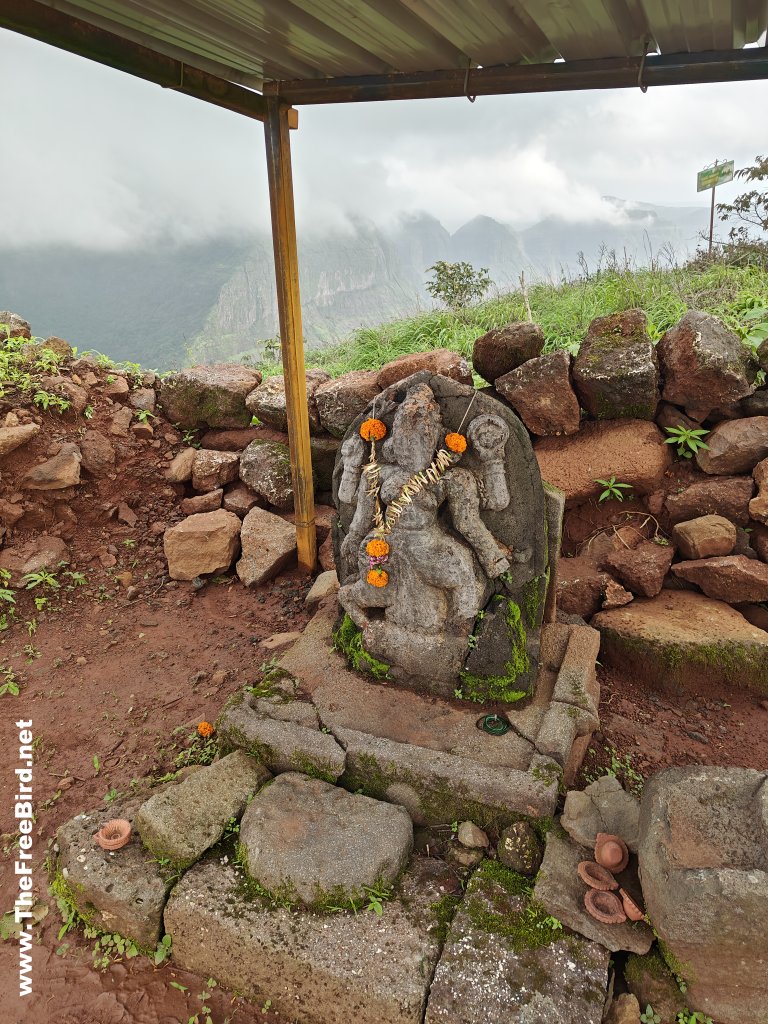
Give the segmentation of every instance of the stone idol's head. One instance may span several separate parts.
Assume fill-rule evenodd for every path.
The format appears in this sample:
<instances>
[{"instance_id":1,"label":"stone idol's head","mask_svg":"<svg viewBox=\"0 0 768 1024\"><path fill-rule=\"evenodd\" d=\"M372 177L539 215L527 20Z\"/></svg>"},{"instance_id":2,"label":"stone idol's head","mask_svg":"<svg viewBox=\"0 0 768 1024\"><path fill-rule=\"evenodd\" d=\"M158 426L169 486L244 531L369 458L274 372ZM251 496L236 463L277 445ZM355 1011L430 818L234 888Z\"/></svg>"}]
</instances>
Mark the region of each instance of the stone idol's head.
<instances>
[{"instance_id":1,"label":"stone idol's head","mask_svg":"<svg viewBox=\"0 0 768 1024\"><path fill-rule=\"evenodd\" d=\"M391 436L384 444L384 456L387 461L398 465L412 473L425 471L433 461L443 430L439 406L430 388L425 384L420 384L408 391L395 414Z\"/></svg>"}]
</instances>

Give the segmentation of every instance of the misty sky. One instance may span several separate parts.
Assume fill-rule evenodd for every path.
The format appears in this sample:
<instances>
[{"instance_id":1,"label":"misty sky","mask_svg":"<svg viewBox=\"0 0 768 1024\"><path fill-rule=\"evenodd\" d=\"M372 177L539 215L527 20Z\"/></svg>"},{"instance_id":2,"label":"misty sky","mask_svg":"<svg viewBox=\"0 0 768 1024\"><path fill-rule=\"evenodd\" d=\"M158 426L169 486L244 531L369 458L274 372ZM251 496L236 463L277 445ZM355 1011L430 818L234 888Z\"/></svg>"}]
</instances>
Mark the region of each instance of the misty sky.
<instances>
[{"instance_id":1,"label":"misty sky","mask_svg":"<svg viewBox=\"0 0 768 1024\"><path fill-rule=\"evenodd\" d=\"M672 205L707 204L695 191L695 172L716 158L732 158L742 167L766 150L765 113L768 108L768 82L666 88L479 98L474 104L461 99L302 108L300 130L292 133L297 212L301 232L343 228L355 214L386 224L403 212L425 210L440 219L450 231L479 213L521 227L550 214L586 222L608 216L601 195ZM2 157L0 161L0 221L6 246L67 242L104 248L143 244L164 237L186 240L253 231L269 224L262 125L0 29ZM717 191L724 201L739 190L735 183Z\"/></svg>"}]
</instances>

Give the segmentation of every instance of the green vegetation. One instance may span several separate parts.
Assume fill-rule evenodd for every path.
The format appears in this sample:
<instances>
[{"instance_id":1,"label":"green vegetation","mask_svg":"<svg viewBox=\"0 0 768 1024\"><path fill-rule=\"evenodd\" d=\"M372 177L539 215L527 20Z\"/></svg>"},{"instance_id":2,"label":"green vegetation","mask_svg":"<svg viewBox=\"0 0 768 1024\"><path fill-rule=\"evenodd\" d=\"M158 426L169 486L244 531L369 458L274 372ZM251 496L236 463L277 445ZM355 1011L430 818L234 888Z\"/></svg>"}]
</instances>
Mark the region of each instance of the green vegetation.
<instances>
[{"instance_id":1,"label":"green vegetation","mask_svg":"<svg viewBox=\"0 0 768 1024\"><path fill-rule=\"evenodd\" d=\"M688 428L681 426L665 428L670 437L666 438L665 443L678 445L676 450L678 457L690 459L700 450L708 450L709 446L702 440L710 432L706 429L698 428Z\"/></svg>"},{"instance_id":2,"label":"green vegetation","mask_svg":"<svg viewBox=\"0 0 768 1024\"><path fill-rule=\"evenodd\" d=\"M355 670L369 674L375 679L382 679L389 678L390 666L376 659L363 648L362 632L354 623L346 612L339 627L333 634L333 641L334 649L342 653L350 664Z\"/></svg>"},{"instance_id":3,"label":"green vegetation","mask_svg":"<svg viewBox=\"0 0 768 1024\"><path fill-rule=\"evenodd\" d=\"M465 899L465 908L468 916L473 925L483 931L503 938L517 951L537 948L548 945L562 936L562 923L548 914L541 904L533 898L533 884L531 880L503 866L497 861L484 861L473 877L472 886ZM519 897L519 901L509 901L506 896ZM499 888L507 896L499 894Z\"/></svg>"},{"instance_id":4,"label":"green vegetation","mask_svg":"<svg viewBox=\"0 0 768 1024\"><path fill-rule=\"evenodd\" d=\"M625 496L623 490L632 490L632 485L624 483L618 482L613 474L609 479L597 479L593 482L600 484L604 489L598 498L598 502L601 503L607 500L612 499L623 502Z\"/></svg>"},{"instance_id":5,"label":"green vegetation","mask_svg":"<svg viewBox=\"0 0 768 1024\"><path fill-rule=\"evenodd\" d=\"M651 1004L647 1004L645 1010L640 1015L640 1021L644 1024L661 1024L661 1016L655 1012Z\"/></svg>"},{"instance_id":6,"label":"green vegetation","mask_svg":"<svg viewBox=\"0 0 768 1024\"><path fill-rule=\"evenodd\" d=\"M440 260L428 269L433 276L426 286L430 295L442 302L450 309L457 313L481 298L491 286L492 282L488 274L488 268L474 269L471 264L464 262L451 263Z\"/></svg>"},{"instance_id":7,"label":"green vegetation","mask_svg":"<svg viewBox=\"0 0 768 1024\"><path fill-rule=\"evenodd\" d=\"M465 670L460 673L462 693L465 699L481 703L492 701L515 702L528 695L528 691L517 689L517 681L530 670L530 661L527 648L527 634L520 606L510 599L497 595L495 599L496 603L506 601L504 619L510 644L510 656L504 667L504 675L490 676L481 676ZM484 615L479 621L474 635L475 645L487 619Z\"/></svg>"}]
</instances>

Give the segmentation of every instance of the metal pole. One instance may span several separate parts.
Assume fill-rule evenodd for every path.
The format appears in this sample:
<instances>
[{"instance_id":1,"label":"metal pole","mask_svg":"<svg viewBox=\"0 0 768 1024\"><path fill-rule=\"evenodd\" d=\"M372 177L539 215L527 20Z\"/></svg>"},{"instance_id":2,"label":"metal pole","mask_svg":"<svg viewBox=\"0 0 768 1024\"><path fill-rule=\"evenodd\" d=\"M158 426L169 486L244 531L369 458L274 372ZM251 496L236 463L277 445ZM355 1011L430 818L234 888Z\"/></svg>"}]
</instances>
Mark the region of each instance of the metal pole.
<instances>
[{"instance_id":1,"label":"metal pole","mask_svg":"<svg viewBox=\"0 0 768 1024\"><path fill-rule=\"evenodd\" d=\"M713 185L712 189L710 217L709 236L709 254L712 254L713 242L714 214L715 208L715 194L716 186Z\"/></svg>"},{"instance_id":2,"label":"metal pole","mask_svg":"<svg viewBox=\"0 0 768 1024\"><path fill-rule=\"evenodd\" d=\"M289 107L275 96L267 99L265 135L282 358L285 383L289 441L293 484L298 561L300 567L309 573L315 569L317 556L314 497L299 285L297 249L289 133Z\"/></svg>"}]
</instances>

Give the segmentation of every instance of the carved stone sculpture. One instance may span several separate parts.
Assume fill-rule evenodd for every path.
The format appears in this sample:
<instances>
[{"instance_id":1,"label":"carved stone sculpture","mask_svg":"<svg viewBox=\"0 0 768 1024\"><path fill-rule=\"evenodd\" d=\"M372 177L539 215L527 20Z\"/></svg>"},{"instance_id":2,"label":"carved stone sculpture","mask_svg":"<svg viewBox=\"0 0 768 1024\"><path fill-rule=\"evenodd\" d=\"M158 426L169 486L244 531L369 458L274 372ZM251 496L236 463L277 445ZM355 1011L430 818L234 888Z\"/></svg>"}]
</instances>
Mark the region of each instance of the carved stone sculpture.
<instances>
[{"instance_id":1,"label":"carved stone sculpture","mask_svg":"<svg viewBox=\"0 0 768 1024\"><path fill-rule=\"evenodd\" d=\"M531 692L536 679L538 640L547 581L547 553L543 489L526 430L507 406L450 379L423 371L383 391L350 428L340 449L334 476L334 498L340 514L334 539L341 589L338 597L346 615L337 635L337 646L363 654L373 672L403 684L482 702L512 702Z\"/></svg>"}]
</instances>

